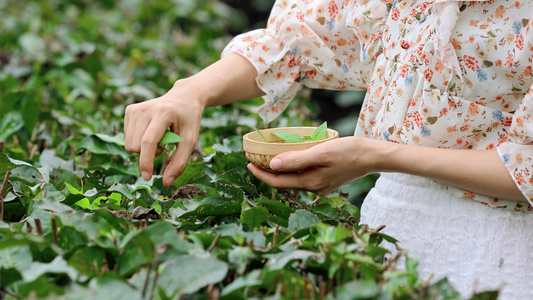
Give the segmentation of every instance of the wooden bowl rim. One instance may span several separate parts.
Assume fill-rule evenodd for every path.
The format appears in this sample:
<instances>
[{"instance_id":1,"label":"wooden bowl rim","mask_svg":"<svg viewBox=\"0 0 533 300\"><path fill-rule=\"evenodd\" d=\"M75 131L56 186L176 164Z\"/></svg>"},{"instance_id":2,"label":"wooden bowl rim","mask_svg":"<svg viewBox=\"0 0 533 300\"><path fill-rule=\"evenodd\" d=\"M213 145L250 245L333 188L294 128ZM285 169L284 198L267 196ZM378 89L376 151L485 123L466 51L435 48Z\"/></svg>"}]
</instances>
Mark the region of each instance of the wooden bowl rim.
<instances>
[{"instance_id":1,"label":"wooden bowl rim","mask_svg":"<svg viewBox=\"0 0 533 300\"><path fill-rule=\"evenodd\" d=\"M250 135L257 134L259 139L261 137L254 131L248 133L243 136L243 147L244 151L252 154L265 155L276 155L284 152L304 150L316 145L339 137L338 131L328 128L326 133L327 138L319 141L315 141L299 143L276 143L260 141L250 138ZM300 133L302 131L309 131L305 134L311 135L312 133L317 127L279 127L277 128L272 128L259 130L265 135L277 131L284 131Z\"/></svg>"}]
</instances>

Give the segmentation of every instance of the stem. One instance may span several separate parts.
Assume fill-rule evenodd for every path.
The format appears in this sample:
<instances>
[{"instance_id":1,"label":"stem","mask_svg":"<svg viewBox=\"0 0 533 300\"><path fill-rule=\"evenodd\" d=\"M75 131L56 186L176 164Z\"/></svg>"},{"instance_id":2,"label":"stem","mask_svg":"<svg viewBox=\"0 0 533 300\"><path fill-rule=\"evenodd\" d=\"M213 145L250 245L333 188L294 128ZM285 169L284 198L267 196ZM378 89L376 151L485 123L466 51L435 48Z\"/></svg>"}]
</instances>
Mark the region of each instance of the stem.
<instances>
[{"instance_id":1,"label":"stem","mask_svg":"<svg viewBox=\"0 0 533 300\"><path fill-rule=\"evenodd\" d=\"M153 294L156 287L156 284L158 279L159 273L159 269L160 261L158 261L155 268L155 275L154 280L152 285L152 289L150 297L151 300L153 298Z\"/></svg>"},{"instance_id":2,"label":"stem","mask_svg":"<svg viewBox=\"0 0 533 300\"><path fill-rule=\"evenodd\" d=\"M0 221L3 221L3 214L4 196L5 190L7 185L8 179L11 174L11 172L12 171L8 170L5 175L4 180L2 186L0 190Z\"/></svg>"},{"instance_id":3,"label":"stem","mask_svg":"<svg viewBox=\"0 0 533 300\"><path fill-rule=\"evenodd\" d=\"M27 221L26 224L27 228L27 232L28 234L32 234L33 233L33 229L31 224L29 224L31 223Z\"/></svg>"},{"instance_id":4,"label":"stem","mask_svg":"<svg viewBox=\"0 0 533 300\"><path fill-rule=\"evenodd\" d=\"M208 249L208 252L212 252L221 236L221 233L219 232Z\"/></svg>"},{"instance_id":5,"label":"stem","mask_svg":"<svg viewBox=\"0 0 533 300\"><path fill-rule=\"evenodd\" d=\"M44 235L44 232L42 227L41 220L37 218L34 219L36 228L37 234L42 235L40 236Z\"/></svg>"},{"instance_id":6,"label":"stem","mask_svg":"<svg viewBox=\"0 0 533 300\"><path fill-rule=\"evenodd\" d=\"M12 297L17 299L21 299L21 297L17 294L11 291L6 288L2 289L0 289L0 292L4 292L3 293L7 294ZM1 297L1 293L0 294Z\"/></svg>"},{"instance_id":7,"label":"stem","mask_svg":"<svg viewBox=\"0 0 533 300\"><path fill-rule=\"evenodd\" d=\"M273 236L272 247L276 247L277 245L278 236L279 232L279 224L276 228Z\"/></svg>"},{"instance_id":8,"label":"stem","mask_svg":"<svg viewBox=\"0 0 533 300\"><path fill-rule=\"evenodd\" d=\"M264 142L268 143L268 142L264 136L259 129L258 129L254 126L253 125L251 126L256 132L260 133L259 134L262 138Z\"/></svg>"},{"instance_id":9,"label":"stem","mask_svg":"<svg viewBox=\"0 0 533 300\"><path fill-rule=\"evenodd\" d=\"M280 272L276 278L273 283L270 287L265 294L265 295L269 295L272 291L273 288L278 286L279 281L282 277L283 275L284 274ZM276 293L277 295L277 291L276 289Z\"/></svg>"},{"instance_id":10,"label":"stem","mask_svg":"<svg viewBox=\"0 0 533 300\"><path fill-rule=\"evenodd\" d=\"M57 224L56 219L54 216L52 219L52 228L53 240L55 245L58 245L58 241Z\"/></svg>"},{"instance_id":11,"label":"stem","mask_svg":"<svg viewBox=\"0 0 533 300\"><path fill-rule=\"evenodd\" d=\"M150 276L150 273L152 268L153 262L151 262L148 266L147 272L145 280L143 287L142 294L142 298L144 299L148 285L149 280Z\"/></svg>"}]
</instances>

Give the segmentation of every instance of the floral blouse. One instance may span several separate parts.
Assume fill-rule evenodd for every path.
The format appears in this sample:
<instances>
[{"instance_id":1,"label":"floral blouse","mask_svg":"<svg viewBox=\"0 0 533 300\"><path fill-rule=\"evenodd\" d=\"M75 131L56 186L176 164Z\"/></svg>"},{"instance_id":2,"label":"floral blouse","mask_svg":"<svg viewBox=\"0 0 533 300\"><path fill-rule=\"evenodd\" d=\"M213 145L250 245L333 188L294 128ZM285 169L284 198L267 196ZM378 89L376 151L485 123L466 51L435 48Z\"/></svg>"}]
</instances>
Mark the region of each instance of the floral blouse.
<instances>
[{"instance_id":1,"label":"floral blouse","mask_svg":"<svg viewBox=\"0 0 533 300\"><path fill-rule=\"evenodd\" d=\"M259 110L266 123L278 116L302 87L343 90L367 90L355 135L398 143L434 147L461 149L497 149L506 168L525 197L533 204L533 1L491 0L487 1L411 0L278 0L275 4L266 29L252 31L236 37L224 50L223 56L233 52L248 58L258 71L257 84L266 94L265 103ZM453 188L442 186L460 196L471 198L488 206L525 211L532 211L532 206L525 203L490 198Z\"/></svg>"}]
</instances>

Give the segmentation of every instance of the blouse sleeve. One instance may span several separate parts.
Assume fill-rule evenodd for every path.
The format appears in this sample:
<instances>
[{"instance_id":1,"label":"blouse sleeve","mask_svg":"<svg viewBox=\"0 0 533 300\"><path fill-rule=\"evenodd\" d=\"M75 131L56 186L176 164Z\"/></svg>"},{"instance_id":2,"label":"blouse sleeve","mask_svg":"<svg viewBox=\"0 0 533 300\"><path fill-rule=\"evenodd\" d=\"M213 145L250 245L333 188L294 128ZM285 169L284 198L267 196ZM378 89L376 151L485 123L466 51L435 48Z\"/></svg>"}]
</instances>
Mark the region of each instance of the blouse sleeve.
<instances>
[{"instance_id":1,"label":"blouse sleeve","mask_svg":"<svg viewBox=\"0 0 533 300\"><path fill-rule=\"evenodd\" d=\"M223 51L222 57L232 53L237 53L248 59L258 71L257 84L265 93L265 104L259 108L259 113L265 122L269 122L277 117L304 86L312 88L348 90L366 89L373 67L375 58L382 50L380 42L380 31L392 0L380 0L376 1L360 0L345 1L341 0L276 0L266 29L255 30L235 37Z\"/></svg>"},{"instance_id":2,"label":"blouse sleeve","mask_svg":"<svg viewBox=\"0 0 533 300\"><path fill-rule=\"evenodd\" d=\"M528 199L529 203L533 206L533 85L526 94L520 105L514 114L508 136L508 140L497 147L500 156L507 170L524 196Z\"/></svg>"}]
</instances>

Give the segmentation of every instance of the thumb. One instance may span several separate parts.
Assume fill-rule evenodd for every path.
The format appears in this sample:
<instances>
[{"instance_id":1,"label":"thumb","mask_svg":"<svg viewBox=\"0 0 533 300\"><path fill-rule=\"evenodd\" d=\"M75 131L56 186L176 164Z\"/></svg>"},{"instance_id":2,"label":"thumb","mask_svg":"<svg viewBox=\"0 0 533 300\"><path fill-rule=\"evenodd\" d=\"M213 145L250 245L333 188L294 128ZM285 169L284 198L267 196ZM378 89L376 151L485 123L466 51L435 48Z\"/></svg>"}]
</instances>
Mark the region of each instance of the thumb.
<instances>
[{"instance_id":1,"label":"thumb","mask_svg":"<svg viewBox=\"0 0 533 300\"><path fill-rule=\"evenodd\" d=\"M271 160L270 164L270 168L275 171L288 172L294 172L315 167L318 163L316 159L314 151L310 151L311 149L306 150L285 152L276 156Z\"/></svg>"}]
</instances>

